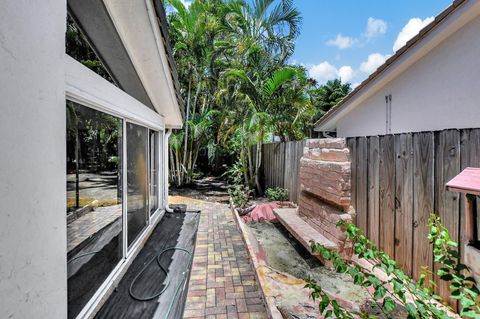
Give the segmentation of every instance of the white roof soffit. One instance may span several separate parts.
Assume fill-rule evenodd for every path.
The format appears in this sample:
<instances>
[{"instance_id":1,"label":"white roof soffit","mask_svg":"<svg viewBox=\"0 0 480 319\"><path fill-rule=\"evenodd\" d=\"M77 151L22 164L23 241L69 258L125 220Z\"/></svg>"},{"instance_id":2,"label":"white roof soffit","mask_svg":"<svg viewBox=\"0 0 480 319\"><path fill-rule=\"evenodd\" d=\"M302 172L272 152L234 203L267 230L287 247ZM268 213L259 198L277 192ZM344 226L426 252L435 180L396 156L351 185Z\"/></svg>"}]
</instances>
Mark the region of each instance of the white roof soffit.
<instances>
[{"instance_id":1,"label":"white roof soffit","mask_svg":"<svg viewBox=\"0 0 480 319\"><path fill-rule=\"evenodd\" d=\"M154 108L152 103L141 81L129 56L102 1L103 0L68 0L67 4L69 13L86 37L90 45L109 73L117 85L123 90L150 108Z\"/></svg>"},{"instance_id":2,"label":"white roof soffit","mask_svg":"<svg viewBox=\"0 0 480 319\"><path fill-rule=\"evenodd\" d=\"M409 41L371 75L365 80L341 102L329 111L315 124L314 131L335 131L338 120L344 116L387 84L410 67L446 39L480 14L480 0L456 0L452 5L437 16L433 22L420 31L418 35Z\"/></svg>"},{"instance_id":3,"label":"white roof soffit","mask_svg":"<svg viewBox=\"0 0 480 319\"><path fill-rule=\"evenodd\" d=\"M167 52L163 42L154 6L151 0L103 0L111 18L149 97L156 111L164 117L165 121L165 126L169 128L178 128L182 127L183 119L182 113L175 93L175 89L168 61Z\"/></svg>"}]
</instances>

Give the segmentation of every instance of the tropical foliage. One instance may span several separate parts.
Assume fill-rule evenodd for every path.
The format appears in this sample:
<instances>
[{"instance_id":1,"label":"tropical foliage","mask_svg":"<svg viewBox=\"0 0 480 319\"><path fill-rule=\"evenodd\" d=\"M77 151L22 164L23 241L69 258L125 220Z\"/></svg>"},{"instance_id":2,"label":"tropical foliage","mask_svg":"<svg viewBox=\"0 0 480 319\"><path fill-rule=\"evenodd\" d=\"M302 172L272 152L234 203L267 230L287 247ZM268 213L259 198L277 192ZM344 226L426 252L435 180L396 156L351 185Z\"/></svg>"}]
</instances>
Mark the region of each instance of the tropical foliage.
<instances>
[{"instance_id":1,"label":"tropical foliage","mask_svg":"<svg viewBox=\"0 0 480 319\"><path fill-rule=\"evenodd\" d=\"M265 197L272 201L287 201L289 197L289 193L287 189L279 187L274 187L276 188L267 188L266 192L265 193Z\"/></svg>"},{"instance_id":2,"label":"tropical foliage","mask_svg":"<svg viewBox=\"0 0 480 319\"><path fill-rule=\"evenodd\" d=\"M186 116L184 128L174 133L171 139L171 161L172 181L179 185L192 182L200 153L203 149L208 156L214 156L214 151L225 150L238 157L241 162L243 184L259 193L263 193L259 179L259 170L262 158L261 144L276 137L284 141L302 139L309 136L315 116L326 109L316 82L309 78L304 67L288 64L289 59L293 53L295 41L300 31L302 19L292 0L257 0L253 1L195 0L187 6L180 0L166 0L172 46L181 84ZM348 94L349 87L340 83L343 90L333 89L333 96L328 95L328 99L338 99L340 94ZM255 152L251 149L256 145Z\"/></svg>"}]
</instances>

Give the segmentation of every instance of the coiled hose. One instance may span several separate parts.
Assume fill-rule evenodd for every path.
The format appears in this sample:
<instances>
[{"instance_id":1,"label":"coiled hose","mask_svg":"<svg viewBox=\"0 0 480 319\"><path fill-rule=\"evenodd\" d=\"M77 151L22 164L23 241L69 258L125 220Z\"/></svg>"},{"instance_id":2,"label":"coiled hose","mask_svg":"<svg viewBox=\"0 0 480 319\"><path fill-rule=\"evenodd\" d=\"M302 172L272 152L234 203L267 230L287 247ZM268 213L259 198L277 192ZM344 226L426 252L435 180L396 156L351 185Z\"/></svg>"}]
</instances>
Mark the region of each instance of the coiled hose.
<instances>
[{"instance_id":1,"label":"coiled hose","mask_svg":"<svg viewBox=\"0 0 480 319\"><path fill-rule=\"evenodd\" d=\"M183 277L181 281L176 288L175 293L172 299L167 312L163 318L168 318L179 293L181 289L185 284L192 264L193 258L192 253L184 248L178 247L171 247L163 250L156 256L151 259L140 271L134 278L131 283L129 287L129 293L131 297L135 300L140 301L149 301L159 297L166 291L170 284L170 279L169 272L162 265L160 261L163 254L169 251L176 250L185 252L189 257L189 262L186 268L182 273ZM166 275L165 284L162 290L151 295L147 296L138 296L133 292L133 288L137 281L148 268L155 260L158 266Z\"/></svg>"}]
</instances>

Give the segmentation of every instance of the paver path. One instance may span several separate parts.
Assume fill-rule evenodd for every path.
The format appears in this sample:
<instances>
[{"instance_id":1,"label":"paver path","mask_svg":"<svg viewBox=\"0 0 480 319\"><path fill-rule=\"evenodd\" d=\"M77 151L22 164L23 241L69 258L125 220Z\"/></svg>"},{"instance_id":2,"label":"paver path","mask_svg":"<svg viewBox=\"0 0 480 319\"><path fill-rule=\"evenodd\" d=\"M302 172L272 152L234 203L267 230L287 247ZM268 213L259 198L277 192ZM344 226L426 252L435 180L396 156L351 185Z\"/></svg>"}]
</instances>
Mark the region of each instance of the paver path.
<instances>
[{"instance_id":1,"label":"paver path","mask_svg":"<svg viewBox=\"0 0 480 319\"><path fill-rule=\"evenodd\" d=\"M196 208L201 210L200 221L197 237L195 253L189 286L184 318L228 319L235 318L244 319L248 318L255 319L267 318L260 292L244 243L234 221L232 213L228 206L224 204L202 201L180 196L171 196L170 203L183 203L188 205L188 209Z\"/></svg>"},{"instance_id":2,"label":"paver path","mask_svg":"<svg viewBox=\"0 0 480 319\"><path fill-rule=\"evenodd\" d=\"M119 218L121 218L122 212L122 205L114 205L116 206L98 207L93 211L82 216L67 225L67 248L69 253L74 248Z\"/></svg>"}]
</instances>

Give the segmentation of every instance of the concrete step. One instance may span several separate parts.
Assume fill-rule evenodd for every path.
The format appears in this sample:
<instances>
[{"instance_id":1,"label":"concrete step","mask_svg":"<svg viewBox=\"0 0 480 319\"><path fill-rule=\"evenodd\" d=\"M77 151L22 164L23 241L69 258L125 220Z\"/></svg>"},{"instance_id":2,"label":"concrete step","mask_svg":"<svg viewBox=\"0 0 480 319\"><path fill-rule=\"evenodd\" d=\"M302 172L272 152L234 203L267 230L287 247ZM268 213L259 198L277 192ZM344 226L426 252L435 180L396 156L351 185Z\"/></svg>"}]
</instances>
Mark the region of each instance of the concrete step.
<instances>
[{"instance_id":1,"label":"concrete step","mask_svg":"<svg viewBox=\"0 0 480 319\"><path fill-rule=\"evenodd\" d=\"M319 254L313 253L310 246L312 241L321 244L325 247L333 250L337 250L337 245L333 242L328 239L311 226L304 220L298 215L297 209L293 208L280 208L278 209L274 209L274 213L277 218L282 225L314 256L319 257Z\"/></svg>"}]
</instances>

